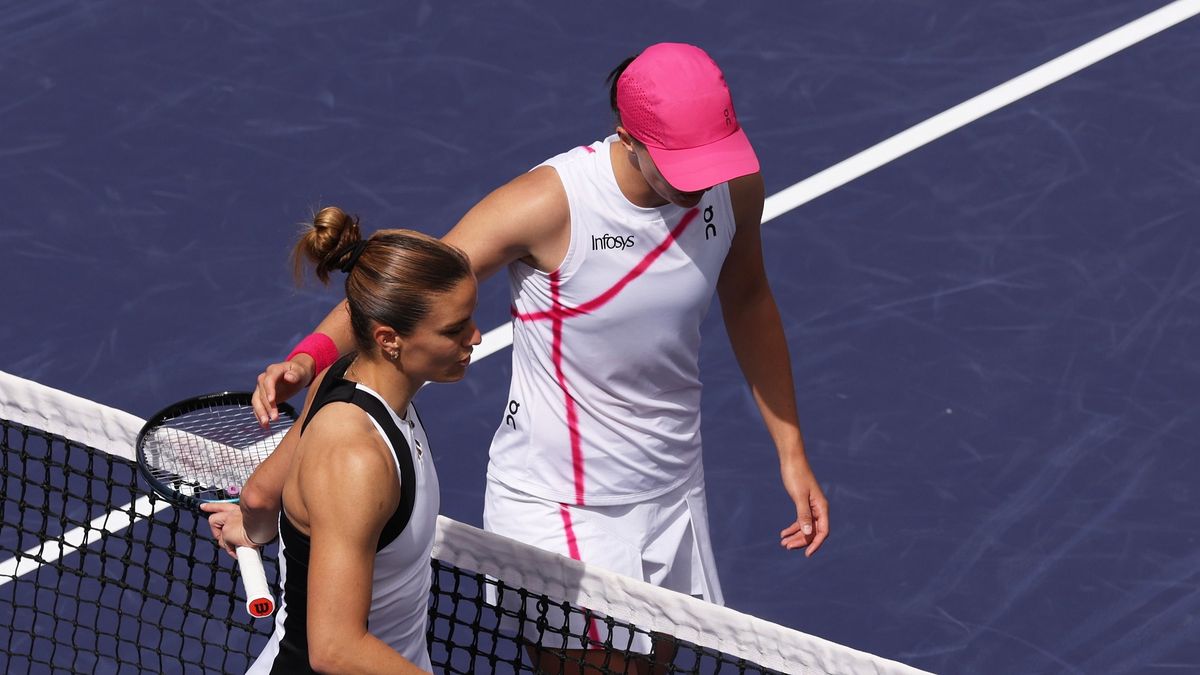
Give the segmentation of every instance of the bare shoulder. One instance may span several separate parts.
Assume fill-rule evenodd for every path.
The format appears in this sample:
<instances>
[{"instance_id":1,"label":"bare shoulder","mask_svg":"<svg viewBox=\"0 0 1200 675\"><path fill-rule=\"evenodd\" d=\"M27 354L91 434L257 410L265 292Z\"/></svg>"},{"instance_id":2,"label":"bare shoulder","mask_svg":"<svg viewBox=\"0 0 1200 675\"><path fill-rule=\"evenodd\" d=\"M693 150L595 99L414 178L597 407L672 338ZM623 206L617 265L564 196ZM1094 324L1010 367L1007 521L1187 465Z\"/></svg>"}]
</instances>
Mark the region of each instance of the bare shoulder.
<instances>
[{"instance_id":1,"label":"bare shoulder","mask_svg":"<svg viewBox=\"0 0 1200 675\"><path fill-rule=\"evenodd\" d=\"M519 259L538 256L548 243L569 234L569 208L566 193L556 171L552 167L543 166L521 175L495 190L473 207L445 237L447 242L460 248L468 255L478 276L486 277L505 265Z\"/></svg>"},{"instance_id":2,"label":"bare shoulder","mask_svg":"<svg viewBox=\"0 0 1200 675\"><path fill-rule=\"evenodd\" d=\"M718 289L723 307L739 305L765 288L766 280L762 257L761 228L765 189L761 173L755 173L729 181L731 203L736 223L736 232L718 282Z\"/></svg>"},{"instance_id":3,"label":"bare shoulder","mask_svg":"<svg viewBox=\"0 0 1200 675\"><path fill-rule=\"evenodd\" d=\"M736 199L738 198L753 199L755 198L762 199L765 191L764 182L761 172L758 172L739 177L729 181L731 195Z\"/></svg>"},{"instance_id":4,"label":"bare shoulder","mask_svg":"<svg viewBox=\"0 0 1200 675\"><path fill-rule=\"evenodd\" d=\"M300 479L306 490L306 502L311 496L327 491L343 492L362 489L363 485L379 482L380 476L394 474L394 464L391 460L391 452L366 413L361 408L349 403L329 403L317 412L301 437L302 462Z\"/></svg>"},{"instance_id":5,"label":"bare shoulder","mask_svg":"<svg viewBox=\"0 0 1200 675\"><path fill-rule=\"evenodd\" d=\"M492 193L482 204L493 198L516 206L515 202L520 202L523 208L528 214L547 215L565 215L568 210L566 193L557 171L551 166L540 166L515 178Z\"/></svg>"},{"instance_id":6,"label":"bare shoulder","mask_svg":"<svg viewBox=\"0 0 1200 675\"><path fill-rule=\"evenodd\" d=\"M765 187L762 174L758 172L730 180L729 185L731 203L739 228L760 224L765 198Z\"/></svg>"}]
</instances>

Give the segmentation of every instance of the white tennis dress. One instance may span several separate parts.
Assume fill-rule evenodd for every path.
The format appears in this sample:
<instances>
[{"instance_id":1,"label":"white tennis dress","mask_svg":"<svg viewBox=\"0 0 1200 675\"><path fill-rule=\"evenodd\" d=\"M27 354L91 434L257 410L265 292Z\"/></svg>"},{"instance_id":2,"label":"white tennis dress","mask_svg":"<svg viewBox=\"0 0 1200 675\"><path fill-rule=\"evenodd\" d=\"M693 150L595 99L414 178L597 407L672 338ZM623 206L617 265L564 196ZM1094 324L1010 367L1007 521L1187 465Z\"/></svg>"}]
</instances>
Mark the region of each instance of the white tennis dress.
<instances>
[{"instance_id":1,"label":"white tennis dress","mask_svg":"<svg viewBox=\"0 0 1200 675\"><path fill-rule=\"evenodd\" d=\"M512 388L491 448L484 516L485 529L600 567L720 604L722 596L708 530L701 457L699 356L701 328L736 229L727 183L708 191L696 208L640 208L627 200L616 183L610 155L614 137L558 155L544 163L557 171L569 201L571 230L569 248L559 268L548 274L517 261L508 267L514 328ZM533 621L526 621L527 639L554 648L594 648L608 640L646 654L651 648L648 634L635 634L550 607L543 618L552 629L532 632ZM552 628L567 627L565 638Z\"/></svg>"}]
</instances>

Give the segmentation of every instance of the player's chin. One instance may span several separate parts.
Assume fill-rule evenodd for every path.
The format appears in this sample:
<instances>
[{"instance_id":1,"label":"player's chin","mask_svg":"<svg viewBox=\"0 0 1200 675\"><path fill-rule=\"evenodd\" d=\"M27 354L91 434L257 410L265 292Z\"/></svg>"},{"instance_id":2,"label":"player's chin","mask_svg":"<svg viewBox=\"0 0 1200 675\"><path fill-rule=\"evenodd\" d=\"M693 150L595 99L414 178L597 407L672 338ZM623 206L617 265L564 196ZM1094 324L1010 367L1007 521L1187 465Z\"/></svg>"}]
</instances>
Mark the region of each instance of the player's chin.
<instances>
[{"instance_id":1,"label":"player's chin","mask_svg":"<svg viewBox=\"0 0 1200 675\"><path fill-rule=\"evenodd\" d=\"M464 378L470 363L470 357L458 362L446 370L438 381L447 383L459 381Z\"/></svg>"}]
</instances>

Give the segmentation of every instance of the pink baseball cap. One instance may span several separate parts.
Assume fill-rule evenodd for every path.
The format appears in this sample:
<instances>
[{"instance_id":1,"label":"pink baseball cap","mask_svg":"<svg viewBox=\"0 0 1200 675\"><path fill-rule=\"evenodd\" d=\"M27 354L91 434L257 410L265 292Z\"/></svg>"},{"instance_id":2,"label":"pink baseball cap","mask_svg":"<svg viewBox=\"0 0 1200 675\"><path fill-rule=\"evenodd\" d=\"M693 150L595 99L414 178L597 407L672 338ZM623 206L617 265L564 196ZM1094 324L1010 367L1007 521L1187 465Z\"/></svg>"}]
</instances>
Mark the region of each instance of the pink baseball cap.
<instances>
[{"instance_id":1,"label":"pink baseball cap","mask_svg":"<svg viewBox=\"0 0 1200 675\"><path fill-rule=\"evenodd\" d=\"M630 63L617 81L617 105L623 127L635 138L644 144L660 172L670 185L683 192L699 191L735 178L759 171L760 165L748 138L738 122L729 90L719 67L703 50L692 45L676 43L659 43L649 47Z\"/></svg>"}]
</instances>

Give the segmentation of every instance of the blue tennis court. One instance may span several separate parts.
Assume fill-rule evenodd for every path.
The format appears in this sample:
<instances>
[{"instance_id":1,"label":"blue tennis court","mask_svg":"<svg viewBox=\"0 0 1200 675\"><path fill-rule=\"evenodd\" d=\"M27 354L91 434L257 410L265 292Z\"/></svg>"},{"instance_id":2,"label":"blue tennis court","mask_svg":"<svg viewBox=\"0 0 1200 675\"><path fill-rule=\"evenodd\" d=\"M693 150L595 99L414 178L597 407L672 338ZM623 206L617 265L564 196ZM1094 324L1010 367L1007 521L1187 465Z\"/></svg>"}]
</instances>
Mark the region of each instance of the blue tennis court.
<instances>
[{"instance_id":1,"label":"blue tennis court","mask_svg":"<svg viewBox=\"0 0 1200 675\"><path fill-rule=\"evenodd\" d=\"M1200 19L1189 18L779 214L762 227L768 271L789 337L808 454L831 502L833 534L814 559L779 549L778 532L795 517L779 480L775 453L726 340L718 311L709 312L702 358L706 471L717 560L729 606L813 635L935 672L1060 673L1200 671L1200 509L1195 498L1200 402ZM340 296L337 288L293 287L286 258L301 222L331 203L359 215L368 228L409 227L441 235L484 194L557 152L604 137L612 129L604 77L619 61L655 41L674 40L702 45L723 67L772 195L1167 4L1156 1L704 3L435 3L207 2L185 5L69 1L8 5L0 15L0 179L5 208L0 233L0 369L146 418L168 402L206 391L252 388L254 377L312 328ZM476 363L460 385L428 387L417 400L438 452L445 515L479 525L488 442L502 418L510 370L506 349ZM506 287L498 277L482 286L477 320L484 331L510 320ZM1198 14L1196 1L1171 3Z\"/></svg>"}]
</instances>

